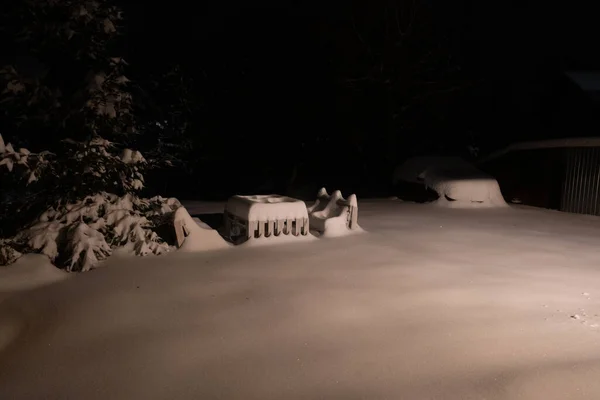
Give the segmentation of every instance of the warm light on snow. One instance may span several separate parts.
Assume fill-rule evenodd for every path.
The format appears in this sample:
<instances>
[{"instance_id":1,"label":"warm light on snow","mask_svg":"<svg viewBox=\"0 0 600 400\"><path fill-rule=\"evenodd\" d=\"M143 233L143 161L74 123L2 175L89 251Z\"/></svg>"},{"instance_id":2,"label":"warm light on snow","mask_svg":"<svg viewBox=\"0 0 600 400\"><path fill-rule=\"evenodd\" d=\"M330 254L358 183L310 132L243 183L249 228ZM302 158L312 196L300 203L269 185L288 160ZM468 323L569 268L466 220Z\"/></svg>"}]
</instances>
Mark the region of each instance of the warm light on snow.
<instances>
[{"instance_id":1,"label":"warm light on snow","mask_svg":"<svg viewBox=\"0 0 600 400\"><path fill-rule=\"evenodd\" d=\"M600 250L600 218L526 208L452 209L390 200L360 201L360 222L368 234L268 247L233 247L228 250L198 253L176 252L158 257L111 257L102 268L90 273L71 274L67 280L4 298L0 304L0 397L8 399L297 399L302 398L551 400L600 398L600 363L597 352L600 339ZM17 265L0 269L0 287L14 292L19 286ZM191 215L222 212L224 204L186 203ZM29 270L30 279L39 273L38 284L57 280L45 267Z\"/></svg>"}]
</instances>

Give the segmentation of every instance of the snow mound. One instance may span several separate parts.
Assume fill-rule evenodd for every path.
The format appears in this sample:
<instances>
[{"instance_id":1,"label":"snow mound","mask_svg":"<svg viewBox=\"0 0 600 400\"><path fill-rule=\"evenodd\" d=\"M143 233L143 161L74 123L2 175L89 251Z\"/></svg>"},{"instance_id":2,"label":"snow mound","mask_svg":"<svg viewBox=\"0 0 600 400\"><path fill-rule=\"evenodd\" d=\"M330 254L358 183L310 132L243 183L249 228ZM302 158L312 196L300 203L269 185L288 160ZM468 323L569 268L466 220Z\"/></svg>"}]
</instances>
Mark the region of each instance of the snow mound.
<instances>
[{"instance_id":1,"label":"snow mound","mask_svg":"<svg viewBox=\"0 0 600 400\"><path fill-rule=\"evenodd\" d=\"M0 267L0 294L17 292L31 289L59 281L67 278L69 274L53 265L47 256L40 254L25 254L19 258L16 262L8 266Z\"/></svg>"},{"instance_id":2,"label":"snow mound","mask_svg":"<svg viewBox=\"0 0 600 400\"><path fill-rule=\"evenodd\" d=\"M65 272L55 267L46 256L38 254L27 254L20 257L13 265L5 266L0 268L0 305L2 305L0 312L0 351L10 344L26 329L28 324L22 309L22 305L20 300L8 299L11 295L51 284L66 279L69 275Z\"/></svg>"},{"instance_id":3,"label":"snow mound","mask_svg":"<svg viewBox=\"0 0 600 400\"><path fill-rule=\"evenodd\" d=\"M457 157L416 157L408 160L394 171L393 181L395 185L400 181L424 184L426 188L431 188L438 194L439 198L436 203L442 206L457 208L503 207L507 206L503 197L498 183L495 178L479 170L471 164Z\"/></svg>"},{"instance_id":4,"label":"snow mound","mask_svg":"<svg viewBox=\"0 0 600 400\"><path fill-rule=\"evenodd\" d=\"M357 216L358 208L357 199L355 194L350 195L348 199L344 199L340 191L336 190L330 196L324 187L318 193L316 202L308 210L311 229L321 232L322 237L343 236L349 234L358 232L363 230L357 225Z\"/></svg>"},{"instance_id":5,"label":"snow mound","mask_svg":"<svg viewBox=\"0 0 600 400\"><path fill-rule=\"evenodd\" d=\"M217 231L212 229L207 225L198 219L192 218L186 208L182 206L175 211L173 219L173 223L176 231L177 241L181 251L194 252L225 249L231 246L221 237Z\"/></svg>"}]
</instances>

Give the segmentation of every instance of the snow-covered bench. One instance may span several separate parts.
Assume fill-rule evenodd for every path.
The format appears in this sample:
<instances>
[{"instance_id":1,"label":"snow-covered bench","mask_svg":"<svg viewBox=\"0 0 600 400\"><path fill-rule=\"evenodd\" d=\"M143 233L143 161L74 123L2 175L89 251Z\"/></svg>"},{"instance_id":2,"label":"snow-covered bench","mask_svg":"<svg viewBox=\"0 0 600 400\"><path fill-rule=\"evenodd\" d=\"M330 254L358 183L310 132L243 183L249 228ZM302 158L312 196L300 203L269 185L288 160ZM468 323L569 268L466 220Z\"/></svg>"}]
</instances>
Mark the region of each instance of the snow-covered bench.
<instances>
[{"instance_id":1,"label":"snow-covered bench","mask_svg":"<svg viewBox=\"0 0 600 400\"><path fill-rule=\"evenodd\" d=\"M306 206L303 201L279 195L265 195L243 196L238 195L230 198L227 203L224 215L225 223L225 234L234 243L239 243L247 240L291 235L296 236L306 236L309 232L309 220Z\"/></svg>"},{"instance_id":2,"label":"snow-covered bench","mask_svg":"<svg viewBox=\"0 0 600 400\"><path fill-rule=\"evenodd\" d=\"M318 193L316 201L313 206L308 208L309 218L311 228L322 233L331 234L336 235L348 230L354 230L359 228L357 221L358 217L358 208L356 195L352 194L346 199L343 198L341 193L338 189L329 195L324 187Z\"/></svg>"}]
</instances>

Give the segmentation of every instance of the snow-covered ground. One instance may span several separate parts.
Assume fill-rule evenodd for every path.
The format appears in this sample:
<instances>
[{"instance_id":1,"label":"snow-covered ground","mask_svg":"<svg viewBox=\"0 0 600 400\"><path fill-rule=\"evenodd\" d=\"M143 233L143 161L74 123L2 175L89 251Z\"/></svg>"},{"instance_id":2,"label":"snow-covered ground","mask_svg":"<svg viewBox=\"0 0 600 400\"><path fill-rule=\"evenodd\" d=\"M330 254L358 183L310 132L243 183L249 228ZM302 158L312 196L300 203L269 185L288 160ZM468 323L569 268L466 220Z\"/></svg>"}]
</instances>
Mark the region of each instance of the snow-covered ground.
<instances>
[{"instance_id":1,"label":"snow-covered ground","mask_svg":"<svg viewBox=\"0 0 600 400\"><path fill-rule=\"evenodd\" d=\"M359 222L368 234L272 246L231 248L205 253L178 252L156 257L135 258L111 257L103 268L0 299L0 399L385 399L600 399L600 218L526 208L454 209L389 201L359 201ZM223 205L186 204L191 214L221 212ZM16 270L0 269L0 282L12 282Z\"/></svg>"}]
</instances>

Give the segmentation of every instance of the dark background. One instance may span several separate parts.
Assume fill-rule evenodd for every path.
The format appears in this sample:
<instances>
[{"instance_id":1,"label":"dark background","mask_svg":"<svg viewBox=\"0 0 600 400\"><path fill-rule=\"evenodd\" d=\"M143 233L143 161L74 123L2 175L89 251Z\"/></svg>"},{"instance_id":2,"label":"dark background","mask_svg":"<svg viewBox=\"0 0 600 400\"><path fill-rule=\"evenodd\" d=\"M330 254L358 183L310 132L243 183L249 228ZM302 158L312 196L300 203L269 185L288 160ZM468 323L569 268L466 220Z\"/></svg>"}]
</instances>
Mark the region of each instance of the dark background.
<instances>
[{"instance_id":1,"label":"dark background","mask_svg":"<svg viewBox=\"0 0 600 400\"><path fill-rule=\"evenodd\" d=\"M133 68L148 72L170 62L181 65L201 106L190 120L194 152L185 169L177 168L151 176L151 190L186 197L221 198L234 193L258 193L275 192L303 195L326 185L372 197L388 193L392 168L408 156L422 154L449 154L471 157L467 146L477 146L482 154L515 141L594 134L589 127L598 112L564 75L565 70L592 70L600 67L600 57L595 41L599 36L592 9L582 4L537 2L412 0L408 1L346 2L255 1L244 4L229 1L207 2L121 2L127 19L126 56ZM410 34L400 37L394 27L396 11L402 23L408 20L417 6Z\"/></svg>"}]
</instances>

